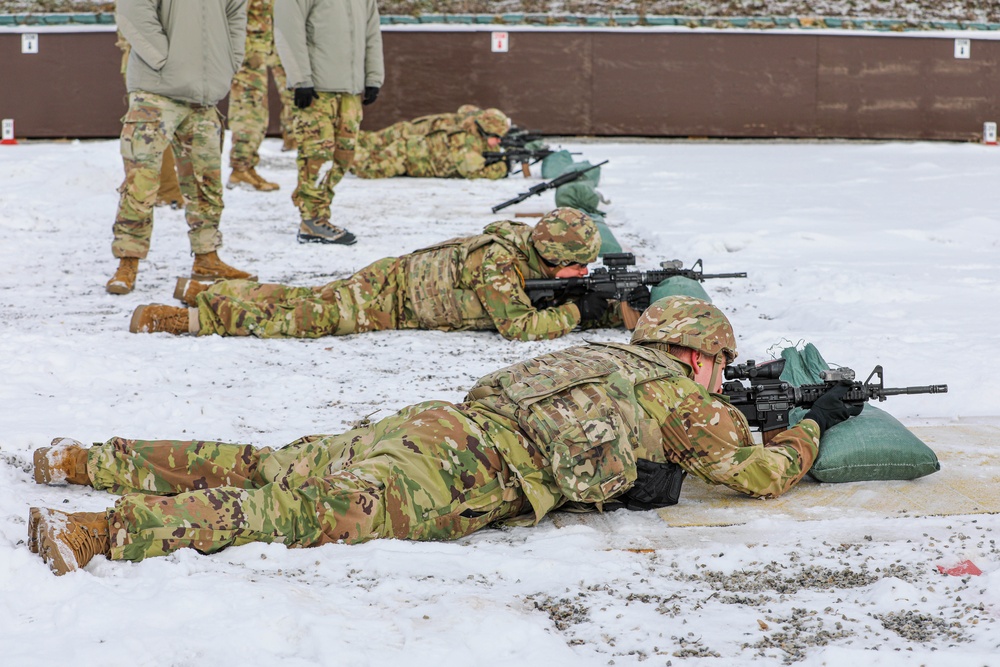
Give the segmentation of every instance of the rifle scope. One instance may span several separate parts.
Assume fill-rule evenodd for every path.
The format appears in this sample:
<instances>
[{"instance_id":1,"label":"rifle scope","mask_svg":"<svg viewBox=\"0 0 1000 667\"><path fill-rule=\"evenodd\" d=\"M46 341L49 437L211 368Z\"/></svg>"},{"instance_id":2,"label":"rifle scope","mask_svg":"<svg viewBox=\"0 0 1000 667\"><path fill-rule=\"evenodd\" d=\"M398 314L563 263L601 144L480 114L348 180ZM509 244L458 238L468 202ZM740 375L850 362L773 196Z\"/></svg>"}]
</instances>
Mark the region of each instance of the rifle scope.
<instances>
[{"instance_id":1,"label":"rifle scope","mask_svg":"<svg viewBox=\"0 0 1000 667\"><path fill-rule=\"evenodd\" d=\"M758 366L754 360L748 360L746 364L730 365L726 367L724 372L726 380L743 379L755 379L753 378L778 380L783 371L785 363L785 359L777 359Z\"/></svg>"},{"instance_id":2,"label":"rifle scope","mask_svg":"<svg viewBox=\"0 0 1000 667\"><path fill-rule=\"evenodd\" d=\"M619 253L608 253L602 256L603 266L611 268L615 268L635 265L636 261L633 253L625 252Z\"/></svg>"}]
</instances>

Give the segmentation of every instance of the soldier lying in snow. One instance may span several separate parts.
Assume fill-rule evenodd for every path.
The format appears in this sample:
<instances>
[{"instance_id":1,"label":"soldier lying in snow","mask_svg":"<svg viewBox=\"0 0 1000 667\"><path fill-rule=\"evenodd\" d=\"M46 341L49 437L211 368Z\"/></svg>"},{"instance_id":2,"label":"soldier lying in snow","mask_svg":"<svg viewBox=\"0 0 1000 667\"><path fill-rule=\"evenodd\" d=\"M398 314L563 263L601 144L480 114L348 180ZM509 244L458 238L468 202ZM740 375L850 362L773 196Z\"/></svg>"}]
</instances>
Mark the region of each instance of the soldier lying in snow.
<instances>
[{"instance_id":1,"label":"soldier lying in snow","mask_svg":"<svg viewBox=\"0 0 1000 667\"><path fill-rule=\"evenodd\" d=\"M454 114L437 114L395 124L377 132L361 132L358 138L354 160L350 171L362 178L386 178L400 176L448 178L478 178L499 179L507 176L507 165L501 162L488 164L483 152L499 150L500 141L510 127L509 118L497 109L481 109L467 104Z\"/></svg>"},{"instance_id":2,"label":"soldier lying in snow","mask_svg":"<svg viewBox=\"0 0 1000 667\"><path fill-rule=\"evenodd\" d=\"M181 278L174 295L190 307L183 308L152 304L138 307L132 317L130 331L209 335L310 338L390 329L495 330L510 340L556 339L579 326L619 326L621 318L608 300L590 293L574 302L537 310L524 290L524 280L547 277L570 277L587 275L586 264L596 260L601 240L595 223L585 214L570 208L559 208L544 216L534 228L517 222L501 221L488 225L480 235L453 239L403 256L380 259L350 277L313 288L228 280L209 285Z\"/></svg>"},{"instance_id":3,"label":"soldier lying in snow","mask_svg":"<svg viewBox=\"0 0 1000 667\"><path fill-rule=\"evenodd\" d=\"M306 436L278 450L215 442L144 441L116 438L88 449L72 439L59 439L34 454L35 482L82 484L124 495L104 513L68 513L46 508L30 509L28 544L58 575L81 568L99 553L113 560L136 561L190 547L204 554L255 541L306 547L335 542L357 543L376 538L424 540L455 539L500 521L534 524L569 501L600 511L611 501L642 509L675 504L678 490L665 482L678 470L755 497L777 497L800 481L817 457L821 422L826 429L848 417L837 399L818 405L796 426L780 433L765 445L754 444L744 415L710 392L720 391L724 366L736 357L735 335L727 318L712 304L688 297L671 297L655 302L640 318L629 344L595 343L573 347L515 364L481 378L460 404L428 401L341 434Z\"/></svg>"}]
</instances>

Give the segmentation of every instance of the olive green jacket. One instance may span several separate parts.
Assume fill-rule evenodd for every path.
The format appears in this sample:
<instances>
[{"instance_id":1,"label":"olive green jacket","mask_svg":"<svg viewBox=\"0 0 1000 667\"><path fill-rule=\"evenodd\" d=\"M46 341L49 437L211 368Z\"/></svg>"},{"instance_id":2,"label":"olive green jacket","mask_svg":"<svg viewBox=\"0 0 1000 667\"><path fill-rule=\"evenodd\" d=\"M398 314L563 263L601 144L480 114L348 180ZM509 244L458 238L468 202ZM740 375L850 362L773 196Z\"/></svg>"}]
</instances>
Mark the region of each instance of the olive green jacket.
<instances>
[{"instance_id":1,"label":"olive green jacket","mask_svg":"<svg viewBox=\"0 0 1000 667\"><path fill-rule=\"evenodd\" d=\"M367 86L381 87L384 81L384 71L380 19L376 0L275 0L274 13L275 45L286 72L288 88L312 87L319 91L339 93L361 94Z\"/></svg>"},{"instance_id":2,"label":"olive green jacket","mask_svg":"<svg viewBox=\"0 0 1000 667\"><path fill-rule=\"evenodd\" d=\"M247 0L201 0L194 2L183 0L117 0L116 19L119 30L132 48L127 64L126 85L129 92L144 91L195 104L214 105L229 92L231 80L242 64L245 49Z\"/></svg>"}]
</instances>

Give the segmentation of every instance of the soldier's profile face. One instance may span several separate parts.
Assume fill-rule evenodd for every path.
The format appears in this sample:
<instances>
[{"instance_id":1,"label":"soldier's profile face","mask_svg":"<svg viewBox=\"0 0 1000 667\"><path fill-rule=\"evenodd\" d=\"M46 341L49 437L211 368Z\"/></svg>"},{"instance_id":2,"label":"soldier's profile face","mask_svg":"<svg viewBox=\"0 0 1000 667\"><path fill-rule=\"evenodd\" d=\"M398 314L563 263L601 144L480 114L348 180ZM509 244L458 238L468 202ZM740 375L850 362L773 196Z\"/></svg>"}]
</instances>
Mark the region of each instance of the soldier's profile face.
<instances>
[{"instance_id":1,"label":"soldier's profile face","mask_svg":"<svg viewBox=\"0 0 1000 667\"><path fill-rule=\"evenodd\" d=\"M556 273L556 278L562 278L583 277L587 275L589 271L587 265L577 264L571 264L561 268Z\"/></svg>"}]
</instances>

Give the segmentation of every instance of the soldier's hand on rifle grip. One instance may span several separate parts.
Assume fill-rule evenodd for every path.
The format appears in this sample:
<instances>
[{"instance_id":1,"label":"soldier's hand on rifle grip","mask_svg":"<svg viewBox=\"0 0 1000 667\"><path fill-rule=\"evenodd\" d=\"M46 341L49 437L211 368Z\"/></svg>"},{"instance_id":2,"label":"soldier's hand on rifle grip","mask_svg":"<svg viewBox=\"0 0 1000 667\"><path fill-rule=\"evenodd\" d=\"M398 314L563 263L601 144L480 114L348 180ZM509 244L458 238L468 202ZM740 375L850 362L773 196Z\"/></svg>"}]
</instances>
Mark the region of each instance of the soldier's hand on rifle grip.
<instances>
[{"instance_id":1,"label":"soldier's hand on rifle grip","mask_svg":"<svg viewBox=\"0 0 1000 667\"><path fill-rule=\"evenodd\" d=\"M648 287L644 285L638 285L630 291L625 300L629 306L641 314L644 311L649 307L651 299L651 293Z\"/></svg>"},{"instance_id":2,"label":"soldier's hand on rifle grip","mask_svg":"<svg viewBox=\"0 0 1000 667\"><path fill-rule=\"evenodd\" d=\"M581 324L586 323L594 323L602 320L608 309L608 303L607 299L593 292L589 292L578 299L576 304L581 316Z\"/></svg>"},{"instance_id":3,"label":"soldier's hand on rifle grip","mask_svg":"<svg viewBox=\"0 0 1000 667\"><path fill-rule=\"evenodd\" d=\"M299 109L305 109L311 106L313 100L318 98L318 95L313 87L302 87L300 88L295 88L293 92L294 104Z\"/></svg>"},{"instance_id":4,"label":"soldier's hand on rifle grip","mask_svg":"<svg viewBox=\"0 0 1000 667\"><path fill-rule=\"evenodd\" d=\"M819 426L821 433L853 416L859 415L865 404L846 404L843 399L849 392L853 383L849 381L844 380L828 390L814 402L804 419L813 419Z\"/></svg>"}]
</instances>

